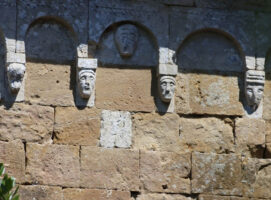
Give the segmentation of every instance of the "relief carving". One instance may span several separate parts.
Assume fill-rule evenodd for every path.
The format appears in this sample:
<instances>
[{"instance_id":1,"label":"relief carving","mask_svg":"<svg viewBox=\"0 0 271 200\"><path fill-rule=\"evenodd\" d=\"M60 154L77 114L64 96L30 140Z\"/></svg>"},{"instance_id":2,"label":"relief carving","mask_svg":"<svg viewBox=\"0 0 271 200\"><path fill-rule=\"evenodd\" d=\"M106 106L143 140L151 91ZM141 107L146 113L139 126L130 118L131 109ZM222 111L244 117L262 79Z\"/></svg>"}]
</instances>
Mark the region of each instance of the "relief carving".
<instances>
[{"instance_id":1,"label":"relief carving","mask_svg":"<svg viewBox=\"0 0 271 200\"><path fill-rule=\"evenodd\" d=\"M92 69L81 69L78 73L78 86L80 94L80 96L84 99L89 99L91 95L94 90L95 82L96 78L96 74L94 70Z\"/></svg>"},{"instance_id":2,"label":"relief carving","mask_svg":"<svg viewBox=\"0 0 271 200\"><path fill-rule=\"evenodd\" d=\"M161 75L159 81L159 89L160 97L163 102L169 103L174 96L176 84L176 81L174 76L165 75Z\"/></svg>"},{"instance_id":3,"label":"relief carving","mask_svg":"<svg viewBox=\"0 0 271 200\"><path fill-rule=\"evenodd\" d=\"M245 83L245 92L247 103L253 110L256 110L261 102L263 95L265 79L265 72L263 71L249 70L246 72Z\"/></svg>"},{"instance_id":4,"label":"relief carving","mask_svg":"<svg viewBox=\"0 0 271 200\"><path fill-rule=\"evenodd\" d=\"M117 29L114 36L116 46L121 56L121 57L125 58L130 57L134 54L137 44L139 35L138 32L138 30L136 26L131 24L123 24L125 25L120 25Z\"/></svg>"},{"instance_id":5,"label":"relief carving","mask_svg":"<svg viewBox=\"0 0 271 200\"><path fill-rule=\"evenodd\" d=\"M24 64L16 63L11 63L7 68L7 72L8 84L10 89L12 93L18 93L22 85L23 80L25 72L25 66Z\"/></svg>"}]
</instances>

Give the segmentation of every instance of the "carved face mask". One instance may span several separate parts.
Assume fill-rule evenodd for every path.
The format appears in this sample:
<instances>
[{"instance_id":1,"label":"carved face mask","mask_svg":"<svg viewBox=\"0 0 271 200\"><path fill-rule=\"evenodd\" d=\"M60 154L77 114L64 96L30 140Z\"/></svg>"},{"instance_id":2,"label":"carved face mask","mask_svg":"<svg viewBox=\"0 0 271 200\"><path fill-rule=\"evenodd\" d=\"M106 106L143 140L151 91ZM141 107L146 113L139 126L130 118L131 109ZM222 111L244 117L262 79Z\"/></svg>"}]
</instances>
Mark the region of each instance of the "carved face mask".
<instances>
[{"instance_id":1,"label":"carved face mask","mask_svg":"<svg viewBox=\"0 0 271 200\"><path fill-rule=\"evenodd\" d=\"M256 106L257 107L260 103L263 96L264 86L259 84L247 84L246 90L246 94L248 103L248 105L252 106Z\"/></svg>"},{"instance_id":2,"label":"carved face mask","mask_svg":"<svg viewBox=\"0 0 271 200\"><path fill-rule=\"evenodd\" d=\"M263 95L264 87L265 75L263 71L249 70L246 74L246 86L245 91L247 102L248 105L252 107L257 108L259 105L262 99Z\"/></svg>"},{"instance_id":3,"label":"carved face mask","mask_svg":"<svg viewBox=\"0 0 271 200\"><path fill-rule=\"evenodd\" d=\"M159 84L160 92L160 96L162 100L162 101L166 102L170 102L174 95L175 89L176 84L175 79L173 76L161 76L160 79L160 86Z\"/></svg>"},{"instance_id":4,"label":"carved face mask","mask_svg":"<svg viewBox=\"0 0 271 200\"><path fill-rule=\"evenodd\" d=\"M9 87L12 93L17 93L21 87L23 80L25 72L25 66L22 64L17 63L13 63L9 65L7 69L7 74Z\"/></svg>"},{"instance_id":5,"label":"carved face mask","mask_svg":"<svg viewBox=\"0 0 271 200\"><path fill-rule=\"evenodd\" d=\"M138 32L137 27L131 24L125 24L118 27L118 28L115 33L115 41L117 48L119 52L122 57L131 57L133 54L136 48L136 46L138 39Z\"/></svg>"},{"instance_id":6,"label":"carved face mask","mask_svg":"<svg viewBox=\"0 0 271 200\"><path fill-rule=\"evenodd\" d=\"M90 97L93 90L94 90L95 82L95 72L92 70L81 70L79 73L78 82L79 80L79 88L80 94L82 98L86 99Z\"/></svg>"}]
</instances>

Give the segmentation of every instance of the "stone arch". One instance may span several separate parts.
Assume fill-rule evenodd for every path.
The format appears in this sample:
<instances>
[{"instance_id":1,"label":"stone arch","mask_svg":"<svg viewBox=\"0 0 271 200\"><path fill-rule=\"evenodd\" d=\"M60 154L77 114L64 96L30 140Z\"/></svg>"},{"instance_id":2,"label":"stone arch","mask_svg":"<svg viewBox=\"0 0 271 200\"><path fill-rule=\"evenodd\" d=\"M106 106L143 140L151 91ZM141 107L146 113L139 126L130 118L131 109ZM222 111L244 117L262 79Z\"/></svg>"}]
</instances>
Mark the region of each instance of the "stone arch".
<instances>
[{"instance_id":1,"label":"stone arch","mask_svg":"<svg viewBox=\"0 0 271 200\"><path fill-rule=\"evenodd\" d=\"M175 55L174 60L178 66L180 71L181 70L209 72L242 72L245 70L246 62L245 55L240 45L237 40L228 33L217 29L213 29L209 28L195 31L187 36L179 47Z\"/></svg>"},{"instance_id":2,"label":"stone arch","mask_svg":"<svg viewBox=\"0 0 271 200\"><path fill-rule=\"evenodd\" d=\"M122 66L154 67L158 66L159 58L159 51L158 44L156 38L152 32L148 28L141 24L137 22L131 21L121 21L112 24L107 27L103 32L100 37L98 42L95 56L97 57L100 62L100 64L105 66L108 65L115 66L113 65ZM137 46L133 56L126 58L122 58L117 49L115 43L114 39L114 35L118 27L128 24L134 25L138 29L139 35Z\"/></svg>"},{"instance_id":3,"label":"stone arch","mask_svg":"<svg viewBox=\"0 0 271 200\"><path fill-rule=\"evenodd\" d=\"M269 48L265 56L264 67L264 71L269 74L271 74L271 48Z\"/></svg>"},{"instance_id":4,"label":"stone arch","mask_svg":"<svg viewBox=\"0 0 271 200\"><path fill-rule=\"evenodd\" d=\"M26 32L24 40L25 42L26 55L27 59L33 61L37 61L57 63L70 63L76 60L77 54L76 48L78 43L77 35L73 29L66 21L61 18L53 16L45 16L37 19L32 22L29 26Z\"/></svg>"},{"instance_id":5,"label":"stone arch","mask_svg":"<svg viewBox=\"0 0 271 200\"><path fill-rule=\"evenodd\" d=\"M7 40L10 38L6 38L1 28L0 31L0 103L4 97L5 89L5 74L6 70L5 69L7 54L10 52L12 52L12 49L8 49L9 46ZM11 38L11 39L15 41L14 38Z\"/></svg>"}]
</instances>

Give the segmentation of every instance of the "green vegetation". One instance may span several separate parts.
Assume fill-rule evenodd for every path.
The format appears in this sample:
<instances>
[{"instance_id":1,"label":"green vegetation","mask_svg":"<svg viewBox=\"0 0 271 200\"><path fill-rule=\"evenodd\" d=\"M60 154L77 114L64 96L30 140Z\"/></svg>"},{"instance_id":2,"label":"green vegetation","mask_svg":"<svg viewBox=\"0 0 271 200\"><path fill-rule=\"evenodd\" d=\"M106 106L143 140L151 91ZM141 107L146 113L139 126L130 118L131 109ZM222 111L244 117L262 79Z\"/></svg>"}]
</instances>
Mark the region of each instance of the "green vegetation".
<instances>
[{"instance_id":1,"label":"green vegetation","mask_svg":"<svg viewBox=\"0 0 271 200\"><path fill-rule=\"evenodd\" d=\"M15 178L11 177L8 176L8 174L4 174L5 172L5 168L3 163L0 163L0 175L2 178L0 180L0 200L19 200L19 195L17 193L19 187L16 188L15 191L13 190L15 186Z\"/></svg>"}]
</instances>

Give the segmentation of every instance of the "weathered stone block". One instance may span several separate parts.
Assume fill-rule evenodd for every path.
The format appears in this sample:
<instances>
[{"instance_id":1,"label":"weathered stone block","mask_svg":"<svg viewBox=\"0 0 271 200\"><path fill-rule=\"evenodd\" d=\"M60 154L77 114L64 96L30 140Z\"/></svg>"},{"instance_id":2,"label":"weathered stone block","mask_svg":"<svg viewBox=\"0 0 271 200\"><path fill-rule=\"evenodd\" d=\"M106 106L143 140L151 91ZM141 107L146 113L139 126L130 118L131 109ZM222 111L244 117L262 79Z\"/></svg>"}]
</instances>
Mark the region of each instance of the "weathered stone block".
<instances>
[{"instance_id":1,"label":"weathered stone block","mask_svg":"<svg viewBox=\"0 0 271 200\"><path fill-rule=\"evenodd\" d=\"M108 149L92 147L83 146L81 150L81 177L80 175L81 183L81 187L107 189L118 189L123 190L138 191L140 183L139 180L139 152L135 151L120 149Z\"/></svg>"},{"instance_id":2,"label":"weathered stone block","mask_svg":"<svg viewBox=\"0 0 271 200\"><path fill-rule=\"evenodd\" d=\"M151 151L147 152L143 151L140 154L140 177L142 182L145 189L151 192L155 192L178 193L185 193L190 194L191 189L190 186L190 181L189 176L191 169L191 159L190 161L191 156L189 153L185 154L181 154L170 152L159 152Z\"/></svg>"},{"instance_id":3,"label":"weathered stone block","mask_svg":"<svg viewBox=\"0 0 271 200\"><path fill-rule=\"evenodd\" d=\"M173 7L170 11L172 17L170 19L170 35L169 48L178 52L181 45L185 46L184 41L188 38L186 42L190 40L188 37L191 33L198 31L199 35L207 33L216 34L220 37L224 37L224 42L219 40L219 44L225 48L226 52L223 53L223 48L217 53L211 55L207 57L208 61L204 60L202 56L209 51L212 51L212 46L208 49L204 48L198 55L197 51L190 53L195 53L199 56L196 57L197 65L211 63L218 57L222 56L223 60L219 60L224 64L219 67L219 71L235 71L242 72L243 70L242 65L237 65L240 60L238 57L241 52L237 49L241 48L246 56L250 56L255 55L255 41L253 44L255 33L255 25L254 27L255 17L253 12L243 11L233 12L235 11L222 11L211 9L189 8ZM217 70L218 66L202 66L202 69ZM250 69L255 69L255 57L254 60L254 65L250 66L251 62L246 62L246 67ZM194 66L189 65L189 69L194 69ZM182 65L181 60L179 60L178 64ZM190 57L193 55L189 54L187 55ZM199 37L200 40L205 38ZM178 27L186 27L182 29ZM199 30L205 30L201 32L201 34ZM211 40L216 38L212 37ZM235 45L237 41L238 45ZM217 64L220 62L214 62ZM232 66L236 66L233 69Z\"/></svg>"},{"instance_id":4,"label":"weathered stone block","mask_svg":"<svg viewBox=\"0 0 271 200\"><path fill-rule=\"evenodd\" d=\"M198 200L255 200L253 199L249 199L241 197L228 196L224 196L208 195L203 195L205 194L201 195L203 194L199 195L199 196Z\"/></svg>"},{"instance_id":5,"label":"weathered stone block","mask_svg":"<svg viewBox=\"0 0 271 200\"><path fill-rule=\"evenodd\" d=\"M27 69L26 92L25 96L26 100L32 103L37 104L59 106L74 106L73 89L75 85L75 76L73 81L71 77L71 66L65 65L40 64L36 63L27 63Z\"/></svg>"},{"instance_id":6,"label":"weathered stone block","mask_svg":"<svg viewBox=\"0 0 271 200\"><path fill-rule=\"evenodd\" d=\"M242 182L244 183L243 188L243 195L246 197L252 197L257 198L270 199L271 197L270 191L271 183L271 159L261 159L249 158L243 161L243 177Z\"/></svg>"},{"instance_id":7,"label":"weathered stone block","mask_svg":"<svg viewBox=\"0 0 271 200\"><path fill-rule=\"evenodd\" d=\"M263 118L267 120L271 120L271 93L267 91L270 91L271 87L271 82L270 77L271 79L271 74L266 74L266 79L264 88L264 92L263 107Z\"/></svg>"},{"instance_id":8,"label":"weathered stone block","mask_svg":"<svg viewBox=\"0 0 271 200\"><path fill-rule=\"evenodd\" d=\"M19 190L20 200L31 200L29 199L36 200L49 200L47 199L54 200L62 200L63 198L62 191L61 187L57 187L41 186L37 185L33 186L27 186L21 185Z\"/></svg>"},{"instance_id":9,"label":"weathered stone block","mask_svg":"<svg viewBox=\"0 0 271 200\"><path fill-rule=\"evenodd\" d=\"M78 109L74 107L57 107L55 111L55 118L54 131L55 135L54 142L60 144L83 145L98 146L99 142L100 126L100 111L96 109L92 109L86 108L82 110Z\"/></svg>"},{"instance_id":10,"label":"weathered stone block","mask_svg":"<svg viewBox=\"0 0 271 200\"><path fill-rule=\"evenodd\" d=\"M242 103L240 101L240 91L241 89L239 85L241 77L233 76L207 75L208 74L194 74L186 74L177 79L176 96L176 112L179 113L207 114L234 115L243 115L244 112ZM180 104L180 103L184 102L184 105ZM178 87L179 84L182 87Z\"/></svg>"},{"instance_id":11,"label":"weathered stone block","mask_svg":"<svg viewBox=\"0 0 271 200\"><path fill-rule=\"evenodd\" d=\"M204 195L200 194L198 200L231 200L229 196L223 196L209 195Z\"/></svg>"},{"instance_id":12,"label":"weathered stone block","mask_svg":"<svg viewBox=\"0 0 271 200\"><path fill-rule=\"evenodd\" d=\"M155 114L145 114L139 113L133 115L133 148L137 149L146 150L168 151L171 152L181 152L186 150L182 148L181 141L179 135L179 116L175 114L167 114L163 115Z\"/></svg>"},{"instance_id":13,"label":"weathered stone block","mask_svg":"<svg viewBox=\"0 0 271 200\"><path fill-rule=\"evenodd\" d=\"M15 178L16 178L16 183L21 183L25 182L25 153L23 143L17 140L18 141L6 142L0 142L0 162L5 164L6 172L7 173Z\"/></svg>"},{"instance_id":14,"label":"weathered stone block","mask_svg":"<svg viewBox=\"0 0 271 200\"><path fill-rule=\"evenodd\" d=\"M79 187L80 181L79 147L75 146L61 145L45 145L31 144L27 144L26 149L27 164L26 169L26 179L28 182L42 184L58 186L71 187Z\"/></svg>"},{"instance_id":15,"label":"weathered stone block","mask_svg":"<svg viewBox=\"0 0 271 200\"><path fill-rule=\"evenodd\" d=\"M179 133L183 148L189 150L210 153L208 152L223 153L234 152L234 140L233 129L230 124L228 124L224 121L216 118L210 117L212 118L180 118L180 128Z\"/></svg>"},{"instance_id":16,"label":"weathered stone block","mask_svg":"<svg viewBox=\"0 0 271 200\"><path fill-rule=\"evenodd\" d=\"M242 187L241 180L242 176L241 171L241 159L238 155L228 154L216 155L218 154L214 154L192 153L192 193L207 193L225 195L236 195L238 196L242 194Z\"/></svg>"},{"instance_id":17,"label":"weathered stone block","mask_svg":"<svg viewBox=\"0 0 271 200\"><path fill-rule=\"evenodd\" d=\"M152 81L153 78L151 69L142 69L138 70L126 69L102 68L97 68L96 91L96 101L95 103L97 108L112 110L138 111L144 111L149 112L155 110L154 95L155 87Z\"/></svg>"},{"instance_id":18,"label":"weathered stone block","mask_svg":"<svg viewBox=\"0 0 271 200\"><path fill-rule=\"evenodd\" d=\"M175 195L171 194L173 195L167 194L142 194L136 199L139 200L192 200L192 198L181 195Z\"/></svg>"},{"instance_id":19,"label":"weathered stone block","mask_svg":"<svg viewBox=\"0 0 271 200\"><path fill-rule=\"evenodd\" d=\"M269 158L270 160L271 156L271 143L266 143L266 147L265 151L264 158Z\"/></svg>"},{"instance_id":20,"label":"weathered stone block","mask_svg":"<svg viewBox=\"0 0 271 200\"><path fill-rule=\"evenodd\" d=\"M239 153L244 154L250 156L262 158L263 156L264 151L265 147L265 129L266 131L265 121L260 119L239 118L236 120L235 127L235 140L237 149Z\"/></svg>"},{"instance_id":21,"label":"weathered stone block","mask_svg":"<svg viewBox=\"0 0 271 200\"><path fill-rule=\"evenodd\" d=\"M66 200L75 200L73 199L82 200L129 200L130 198L130 192L126 191L108 190L87 189L86 189L64 189L63 192L63 198Z\"/></svg>"},{"instance_id":22,"label":"weathered stone block","mask_svg":"<svg viewBox=\"0 0 271 200\"><path fill-rule=\"evenodd\" d=\"M131 116L129 112L119 111L114 111L104 110L103 112L102 110L101 125L101 129L100 144L102 147L111 148L115 147L122 148L128 148L131 146L132 140L132 125Z\"/></svg>"},{"instance_id":23,"label":"weathered stone block","mask_svg":"<svg viewBox=\"0 0 271 200\"><path fill-rule=\"evenodd\" d=\"M3 107L0 108L0 140L9 140L20 139L24 141L31 142L38 142L45 143L50 142L53 130L54 118L54 109L50 107L39 106L35 105L15 104L7 110Z\"/></svg>"}]
</instances>

